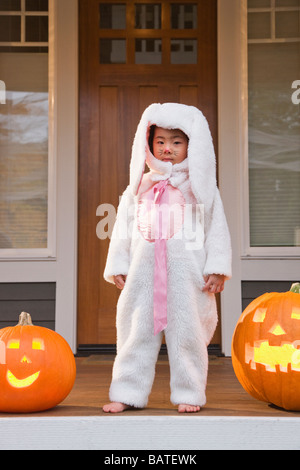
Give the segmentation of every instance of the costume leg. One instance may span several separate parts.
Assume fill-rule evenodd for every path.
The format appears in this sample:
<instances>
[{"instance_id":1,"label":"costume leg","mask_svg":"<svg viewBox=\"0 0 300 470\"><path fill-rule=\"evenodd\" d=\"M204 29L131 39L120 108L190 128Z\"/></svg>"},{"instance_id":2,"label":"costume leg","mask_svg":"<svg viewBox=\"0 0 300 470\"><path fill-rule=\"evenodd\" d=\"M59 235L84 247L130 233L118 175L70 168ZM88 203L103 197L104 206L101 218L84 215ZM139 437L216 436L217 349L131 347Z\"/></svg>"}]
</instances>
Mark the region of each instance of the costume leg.
<instances>
[{"instance_id":1,"label":"costume leg","mask_svg":"<svg viewBox=\"0 0 300 470\"><path fill-rule=\"evenodd\" d=\"M117 355L113 369L113 376L110 391L110 400L123 403L140 408L145 407L148 401L148 397L151 391L155 373L155 367L162 340L162 332L154 337L153 312L153 293L151 283L142 282L140 274L134 278L127 277L126 285L120 296L118 304L117 321Z\"/></svg>"},{"instance_id":2,"label":"costume leg","mask_svg":"<svg viewBox=\"0 0 300 470\"><path fill-rule=\"evenodd\" d=\"M206 389L208 366L208 357L207 346L210 339L211 333L215 328L217 319L214 296L201 293L200 295L203 312L198 307L197 303L194 301L189 288L185 293L184 290L174 289L173 294L170 298L168 316L168 325L165 331L165 334L169 358L171 378L171 402L174 404L186 404L203 406L206 402Z\"/></svg>"},{"instance_id":3,"label":"costume leg","mask_svg":"<svg viewBox=\"0 0 300 470\"><path fill-rule=\"evenodd\" d=\"M152 338L143 341L142 338L130 336L123 346L118 350L113 369L113 377L109 395L111 401L124 403L138 408L142 408L146 406L148 401L148 397L151 391L155 373L155 366L160 348L162 339L162 333L155 336L152 333Z\"/></svg>"}]
</instances>

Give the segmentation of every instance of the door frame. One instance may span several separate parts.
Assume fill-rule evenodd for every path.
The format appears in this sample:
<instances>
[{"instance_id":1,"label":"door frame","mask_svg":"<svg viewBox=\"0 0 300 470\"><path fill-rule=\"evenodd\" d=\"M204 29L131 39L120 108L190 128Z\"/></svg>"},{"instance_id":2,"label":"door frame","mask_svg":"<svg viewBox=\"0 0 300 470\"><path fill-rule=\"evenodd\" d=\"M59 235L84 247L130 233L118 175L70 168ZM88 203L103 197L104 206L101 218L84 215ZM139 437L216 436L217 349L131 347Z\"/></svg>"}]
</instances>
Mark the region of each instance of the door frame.
<instances>
[{"instance_id":1,"label":"door frame","mask_svg":"<svg viewBox=\"0 0 300 470\"><path fill-rule=\"evenodd\" d=\"M75 354L77 350L77 224L78 166L78 114L79 110L78 97L78 35L78 0L55 0L56 8L55 53L54 52L55 68L57 121L56 128L57 138L56 142L57 162L57 182L57 239L56 282L56 314L55 319L56 329L68 342Z\"/></svg>"},{"instance_id":2,"label":"door frame","mask_svg":"<svg viewBox=\"0 0 300 470\"><path fill-rule=\"evenodd\" d=\"M242 278L240 253L241 249L241 211L240 198L241 190L240 186L241 180L241 158L243 151L241 138L243 125L243 119L241 93L241 85L244 72L242 68L242 22L241 0L218 0L218 97L219 119L219 186L230 231L233 250L232 261L232 279L226 282L225 291L221 294L222 340L222 350L225 356L231 356L231 342L234 329L242 310L242 301L241 282ZM234 179L235 184L231 184Z\"/></svg>"},{"instance_id":3,"label":"door frame","mask_svg":"<svg viewBox=\"0 0 300 470\"><path fill-rule=\"evenodd\" d=\"M217 0L198 0L197 5L199 21L196 29L180 29L175 27L170 20L172 1L182 5L182 0L162 0L161 5L161 15L162 21L160 30L143 30L137 27L134 22L136 1L143 4L144 0L126 0L126 29L118 32L112 28L99 28L99 0L79 0L80 21L79 26L80 131L78 233L78 295L77 299L78 349L82 353L88 349L103 350L115 343L115 308L118 292L104 281L103 274L108 246L107 241L100 243L95 236L95 216L97 207L103 200L116 206L119 196L128 184L128 173L130 150L137 123L144 108L154 101L177 101L198 106L204 113L208 120L216 148L217 146ZM162 43L161 47L162 53L161 64L138 64L135 57L135 39L145 37L159 37ZM189 65L172 64L172 38L186 38L197 38L198 44L197 50L198 60ZM105 41L120 37L127 42L127 57L124 63L106 64L107 60L99 61L99 41ZM220 345L220 321L212 342ZM114 139L107 139L110 128L114 128ZM118 108L128 113L125 123L123 113L118 113ZM116 0L105 0L103 3L114 4ZM122 138L123 143L118 149L115 139L119 142ZM107 156L111 154L115 157L111 160Z\"/></svg>"},{"instance_id":4,"label":"door frame","mask_svg":"<svg viewBox=\"0 0 300 470\"><path fill-rule=\"evenodd\" d=\"M219 184L232 238L233 250L233 278L227 283L225 291L221 295L222 335L222 352L227 356L231 356L231 340L234 327L241 310L241 262L239 254L240 238L240 227L239 186L231 183L233 174L236 182L240 181L240 168L242 115L240 97L241 71L241 47L240 43L241 29L241 10L240 0L218 0L218 78L219 138ZM69 173L68 183L71 193L68 197L69 216L70 220L69 230L72 235L72 241L71 246L67 246L68 238L61 242L61 248L65 247L67 251L61 260L62 272L57 275L64 279L63 261L70 261L69 273L73 270L71 278L63 284L63 279L61 279L60 295L57 296L56 305L58 331L63 332L74 352L76 352L77 282L77 198L78 191L77 170L77 150L78 142L77 118L79 110L78 97L78 0L60 0L61 8L58 12L60 24L66 29L67 25L71 26L68 46L65 42L63 34L57 38L57 46L69 47L69 56L70 66L66 69L58 60L57 67L58 86L60 99L59 105L62 115L73 116L66 134L62 131L66 126L63 120L58 120L57 126L59 155L63 150L70 151L76 156L68 164ZM63 219L63 210L58 209L63 234L63 228L67 229L68 221ZM58 178L63 186L63 174L66 170L67 165L62 171L58 166L57 172ZM67 288L66 294L68 299L63 300L63 286ZM62 74L67 70L67 74Z\"/></svg>"}]
</instances>

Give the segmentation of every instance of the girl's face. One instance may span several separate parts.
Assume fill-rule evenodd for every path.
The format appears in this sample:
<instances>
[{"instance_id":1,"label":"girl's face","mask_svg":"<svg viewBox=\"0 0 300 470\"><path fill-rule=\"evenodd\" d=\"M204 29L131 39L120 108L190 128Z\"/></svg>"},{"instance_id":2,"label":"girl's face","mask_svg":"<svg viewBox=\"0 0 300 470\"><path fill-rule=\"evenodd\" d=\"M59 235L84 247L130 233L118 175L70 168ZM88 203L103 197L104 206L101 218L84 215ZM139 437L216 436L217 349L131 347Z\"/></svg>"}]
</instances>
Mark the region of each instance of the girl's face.
<instances>
[{"instance_id":1,"label":"girl's face","mask_svg":"<svg viewBox=\"0 0 300 470\"><path fill-rule=\"evenodd\" d=\"M173 165L180 163L187 158L188 146L188 138L181 130L177 129L168 129L157 127L155 129L153 141L153 155L159 160L167 162L171 162Z\"/></svg>"}]
</instances>

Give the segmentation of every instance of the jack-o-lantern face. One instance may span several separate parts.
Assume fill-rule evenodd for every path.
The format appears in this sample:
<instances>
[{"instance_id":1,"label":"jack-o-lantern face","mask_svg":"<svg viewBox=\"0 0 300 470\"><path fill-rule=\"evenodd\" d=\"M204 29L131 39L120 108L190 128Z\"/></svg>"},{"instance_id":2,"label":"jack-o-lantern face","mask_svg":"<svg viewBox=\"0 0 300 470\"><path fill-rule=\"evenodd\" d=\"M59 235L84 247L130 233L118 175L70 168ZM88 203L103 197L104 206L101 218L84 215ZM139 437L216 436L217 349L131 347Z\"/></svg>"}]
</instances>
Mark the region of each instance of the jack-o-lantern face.
<instances>
[{"instance_id":1,"label":"jack-o-lantern face","mask_svg":"<svg viewBox=\"0 0 300 470\"><path fill-rule=\"evenodd\" d=\"M15 364L14 371L7 369L6 377L9 384L13 387L20 389L30 387L39 377L41 372L43 357L39 357L41 353L36 354L36 351L45 351L45 345L44 340L37 338L30 339L30 338L23 339L22 344L20 339L10 339L7 344L7 353L2 345L2 358L0 358L0 363L5 365L6 359L3 357L5 352L6 352L7 360L9 364Z\"/></svg>"},{"instance_id":2,"label":"jack-o-lantern face","mask_svg":"<svg viewBox=\"0 0 300 470\"><path fill-rule=\"evenodd\" d=\"M0 400L0 412L25 412L40 411L51 408L59 403L66 397L73 387L76 371L74 356L68 344L60 335L46 328L32 325L27 316L24 323L23 319L17 326L0 330L0 385L1 389Z\"/></svg>"},{"instance_id":3,"label":"jack-o-lantern face","mask_svg":"<svg viewBox=\"0 0 300 470\"><path fill-rule=\"evenodd\" d=\"M284 329L277 320L272 325L268 330L268 326L267 308L257 308L252 319L253 323L262 323L260 333L263 337L265 332L265 338L254 341L253 347L250 342L245 344L245 361L252 369L256 370L256 364L264 365L266 370L272 372L276 372L276 366L282 372L288 372L289 367L293 370L300 371L300 346L300 338L292 341L288 341L295 333L295 327L293 319L300 321L300 309L294 308L291 313L289 328Z\"/></svg>"},{"instance_id":4,"label":"jack-o-lantern face","mask_svg":"<svg viewBox=\"0 0 300 470\"><path fill-rule=\"evenodd\" d=\"M247 392L256 398L269 402L286 409L300 410L300 295L293 292L285 293L267 293L253 301L244 311L235 329L232 345L232 359L235 372L238 379Z\"/></svg>"}]
</instances>

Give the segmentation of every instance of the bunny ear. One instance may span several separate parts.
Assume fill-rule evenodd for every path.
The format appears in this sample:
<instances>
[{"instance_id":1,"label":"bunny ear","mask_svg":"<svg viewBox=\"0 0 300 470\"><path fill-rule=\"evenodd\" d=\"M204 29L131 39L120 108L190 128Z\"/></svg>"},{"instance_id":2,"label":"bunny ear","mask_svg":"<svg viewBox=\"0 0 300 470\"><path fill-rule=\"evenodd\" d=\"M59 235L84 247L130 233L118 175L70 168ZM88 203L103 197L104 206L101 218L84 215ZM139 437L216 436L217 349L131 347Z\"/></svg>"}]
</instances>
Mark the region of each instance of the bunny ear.
<instances>
[{"instance_id":1,"label":"bunny ear","mask_svg":"<svg viewBox=\"0 0 300 470\"><path fill-rule=\"evenodd\" d=\"M144 173L145 169L146 159L147 154L150 150L149 151L148 139L151 125L153 124L151 121L151 116L153 117L157 114L156 110L162 105L154 103L147 108L144 112L138 125L136 133L134 139L132 149L132 153L130 167L130 185L133 195L137 195Z\"/></svg>"},{"instance_id":2,"label":"bunny ear","mask_svg":"<svg viewBox=\"0 0 300 470\"><path fill-rule=\"evenodd\" d=\"M154 124L160 127L172 129L179 128L189 137L188 157L189 167L189 176L192 190L198 203L204 204L206 209L209 210L213 202L216 189L216 159L211 135L207 121L203 114L196 107L173 103L167 103L161 104L155 103L146 108L139 123L134 140L132 150L132 155L130 167L130 185L133 195L137 194L144 174L146 158L149 151L148 139L150 126Z\"/></svg>"},{"instance_id":3,"label":"bunny ear","mask_svg":"<svg viewBox=\"0 0 300 470\"><path fill-rule=\"evenodd\" d=\"M202 112L195 108L194 117L191 129L188 153L189 165L189 175L192 191L198 203L201 203L205 205L205 209L209 210L213 202L217 185L216 178L216 158L211 133L207 121Z\"/></svg>"}]
</instances>

